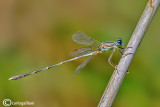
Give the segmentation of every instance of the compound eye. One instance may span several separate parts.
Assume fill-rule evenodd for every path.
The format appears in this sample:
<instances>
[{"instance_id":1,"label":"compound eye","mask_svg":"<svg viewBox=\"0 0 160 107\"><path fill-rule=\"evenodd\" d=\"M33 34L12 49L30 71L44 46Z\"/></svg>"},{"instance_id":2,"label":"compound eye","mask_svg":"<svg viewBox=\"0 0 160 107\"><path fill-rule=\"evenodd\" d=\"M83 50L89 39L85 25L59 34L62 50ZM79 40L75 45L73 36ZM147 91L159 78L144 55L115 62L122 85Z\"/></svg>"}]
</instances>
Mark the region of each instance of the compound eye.
<instances>
[{"instance_id":1,"label":"compound eye","mask_svg":"<svg viewBox=\"0 0 160 107\"><path fill-rule=\"evenodd\" d=\"M117 43L117 45L123 45L122 40L121 38L118 38Z\"/></svg>"}]
</instances>

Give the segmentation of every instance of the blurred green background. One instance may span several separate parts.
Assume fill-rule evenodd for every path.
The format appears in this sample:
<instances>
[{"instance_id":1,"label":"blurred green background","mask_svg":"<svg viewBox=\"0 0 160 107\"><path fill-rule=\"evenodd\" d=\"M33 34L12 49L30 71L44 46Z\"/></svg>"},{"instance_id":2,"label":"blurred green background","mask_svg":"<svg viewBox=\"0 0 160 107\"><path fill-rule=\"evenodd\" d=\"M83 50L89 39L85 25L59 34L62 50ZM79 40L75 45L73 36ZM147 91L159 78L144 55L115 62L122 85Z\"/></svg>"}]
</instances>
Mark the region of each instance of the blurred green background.
<instances>
[{"instance_id":1,"label":"blurred green background","mask_svg":"<svg viewBox=\"0 0 160 107\"><path fill-rule=\"evenodd\" d=\"M126 46L143 11L147 2L147 0L102 0L14 0L2 0L0 3L0 106L3 106L1 102L5 99L10 99L15 102L19 101L23 102L28 101L34 101L34 107L96 107L105 89L114 69L109 64L107 60L111 52L108 52L95 56L90 62L79 74L72 78L72 74L76 68L85 58L64 64L51 69L19 80L13 81L7 80L12 76L28 72L51 65L64 60L69 59L68 55L71 51L84 46L74 43L72 40L72 34L78 31L81 31L102 42L107 41L114 41L119 37L123 38L124 46ZM159 33L160 23L160 10L158 10L131 64L129 68L130 73L126 76L122 85L113 104L113 107L160 107L160 51L159 47L160 43L159 41L160 37ZM117 50L112 59L114 63L118 63L120 56Z\"/></svg>"}]
</instances>

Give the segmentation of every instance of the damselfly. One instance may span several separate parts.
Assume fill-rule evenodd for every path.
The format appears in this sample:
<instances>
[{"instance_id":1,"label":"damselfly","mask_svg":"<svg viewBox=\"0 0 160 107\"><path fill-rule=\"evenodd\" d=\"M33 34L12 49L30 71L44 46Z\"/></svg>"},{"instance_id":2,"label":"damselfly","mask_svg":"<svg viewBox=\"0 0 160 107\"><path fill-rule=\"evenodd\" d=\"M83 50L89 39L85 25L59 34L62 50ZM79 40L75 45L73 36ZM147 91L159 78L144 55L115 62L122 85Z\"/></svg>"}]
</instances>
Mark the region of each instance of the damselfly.
<instances>
[{"instance_id":1,"label":"damselfly","mask_svg":"<svg viewBox=\"0 0 160 107\"><path fill-rule=\"evenodd\" d=\"M117 41L113 42L106 42L100 43L100 42L81 32L76 32L72 37L73 41L74 41L79 44L89 45L93 45L92 46L80 48L70 53L70 56L72 56L76 55L76 57L61 62L50 66L48 66L44 68L27 73L18 75L16 76L12 76L14 77L9 78L9 80L16 80L23 77L37 73L41 71L43 71L51 68L65 63L68 62L84 57L89 56L88 58L77 67L74 74L72 75L74 76L80 72L91 59L94 55L96 55L100 53L102 53L109 50L112 50L112 52L109 58L108 57L108 61L111 65L111 66L115 67L115 66L111 61L112 56L116 48L118 50L121 55L122 55L122 52L119 50L123 50L125 48L122 48L123 43L121 38L118 38Z\"/></svg>"}]
</instances>

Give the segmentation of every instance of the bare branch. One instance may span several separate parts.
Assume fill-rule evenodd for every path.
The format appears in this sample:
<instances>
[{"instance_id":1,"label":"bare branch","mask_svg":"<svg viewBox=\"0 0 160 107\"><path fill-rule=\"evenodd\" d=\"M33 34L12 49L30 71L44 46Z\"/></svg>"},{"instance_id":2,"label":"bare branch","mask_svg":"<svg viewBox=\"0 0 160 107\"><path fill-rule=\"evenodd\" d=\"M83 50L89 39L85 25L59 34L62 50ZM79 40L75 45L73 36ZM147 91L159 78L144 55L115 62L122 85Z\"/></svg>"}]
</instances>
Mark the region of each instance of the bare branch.
<instances>
[{"instance_id":1,"label":"bare branch","mask_svg":"<svg viewBox=\"0 0 160 107\"><path fill-rule=\"evenodd\" d=\"M135 29L124 53L118 65L114 71L110 80L108 84L100 101L98 107L109 107L111 106L118 91L120 87L125 76L129 66L133 58L133 57L137 50L144 36L144 35L148 28L158 7L160 3L160 0L149 0L149 1L138 23Z\"/></svg>"}]
</instances>

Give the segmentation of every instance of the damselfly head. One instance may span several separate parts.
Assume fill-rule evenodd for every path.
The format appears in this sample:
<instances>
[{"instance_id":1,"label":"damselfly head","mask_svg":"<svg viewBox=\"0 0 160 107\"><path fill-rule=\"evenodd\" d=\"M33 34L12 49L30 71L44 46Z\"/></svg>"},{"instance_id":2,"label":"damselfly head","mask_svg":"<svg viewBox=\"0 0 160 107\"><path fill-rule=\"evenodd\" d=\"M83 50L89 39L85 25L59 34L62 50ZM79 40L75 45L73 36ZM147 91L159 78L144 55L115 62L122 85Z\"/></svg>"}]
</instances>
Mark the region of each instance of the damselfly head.
<instances>
[{"instance_id":1,"label":"damselfly head","mask_svg":"<svg viewBox=\"0 0 160 107\"><path fill-rule=\"evenodd\" d=\"M123 46L123 42L121 38L118 38L116 42L117 46L119 46L119 47Z\"/></svg>"}]
</instances>

